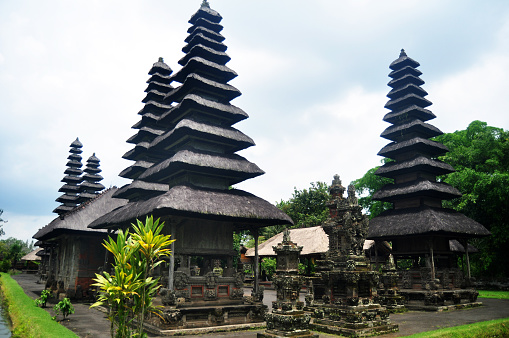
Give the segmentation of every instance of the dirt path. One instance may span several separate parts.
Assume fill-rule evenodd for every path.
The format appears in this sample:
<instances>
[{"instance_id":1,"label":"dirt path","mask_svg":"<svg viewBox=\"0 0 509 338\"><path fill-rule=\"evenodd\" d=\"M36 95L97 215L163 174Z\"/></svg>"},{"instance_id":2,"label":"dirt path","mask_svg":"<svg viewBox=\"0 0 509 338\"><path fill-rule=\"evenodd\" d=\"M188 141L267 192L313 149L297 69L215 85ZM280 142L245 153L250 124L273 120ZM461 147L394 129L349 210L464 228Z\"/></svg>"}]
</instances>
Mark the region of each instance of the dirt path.
<instances>
[{"instance_id":1,"label":"dirt path","mask_svg":"<svg viewBox=\"0 0 509 338\"><path fill-rule=\"evenodd\" d=\"M390 317L392 322L399 325L400 332L381 336L385 338L396 337L400 337L441 328L456 326L494 319L505 318L509 318L509 300L484 299L480 299L483 303L482 307L438 313L434 312L417 312L413 311L400 314L392 314ZM62 324L74 332L80 337L109 337L110 324L104 313L94 309L90 309L88 304L78 304L74 304L75 312ZM24 290L27 295L34 299L38 297L43 289L45 285L36 283L37 279L36 275L23 274L12 276ZM208 334L203 336L218 337L256 337L257 332L262 332L263 330L253 331ZM271 300L275 299L275 290L266 290L264 300L269 305ZM47 310L53 316L52 304L48 304ZM320 337L336 337L333 335L319 333Z\"/></svg>"}]
</instances>

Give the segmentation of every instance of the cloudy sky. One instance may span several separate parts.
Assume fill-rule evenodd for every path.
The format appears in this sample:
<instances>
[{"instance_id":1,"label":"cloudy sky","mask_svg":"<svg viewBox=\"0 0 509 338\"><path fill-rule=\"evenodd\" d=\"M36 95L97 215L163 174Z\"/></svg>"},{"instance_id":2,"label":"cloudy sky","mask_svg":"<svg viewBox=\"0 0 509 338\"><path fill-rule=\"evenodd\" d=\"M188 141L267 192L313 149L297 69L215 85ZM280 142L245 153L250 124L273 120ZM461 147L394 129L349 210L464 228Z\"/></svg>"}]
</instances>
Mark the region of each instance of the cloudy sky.
<instances>
[{"instance_id":1,"label":"cloudy sky","mask_svg":"<svg viewBox=\"0 0 509 338\"><path fill-rule=\"evenodd\" d=\"M439 0L341 0L260 0L254 1L210 0L211 7L223 16L225 43L232 60L228 65L240 75L230 83L244 93L231 103L248 112L250 118L235 125L258 144L240 153L266 171L264 175L236 186L274 203L291 197L294 188L305 189L314 181L330 182L334 174L339 174L345 185L381 162L377 152L388 142L378 136L388 125L384 121L389 65L404 47L409 56L419 62L432 110L438 117L430 122L445 133L463 129L473 120L482 120L493 126L509 129L509 1ZM94 151L101 161L105 186L121 186L128 182L117 174L131 163L120 157L132 147L124 141L136 132L130 127L138 121L149 68L161 56L174 71L178 70L189 18L200 6L202 0L85 0L64 1L2 0L0 6L0 207L4 211L6 236L28 239L57 215L51 212L56 207L70 144L78 136L83 144L83 163Z\"/></svg>"}]
</instances>

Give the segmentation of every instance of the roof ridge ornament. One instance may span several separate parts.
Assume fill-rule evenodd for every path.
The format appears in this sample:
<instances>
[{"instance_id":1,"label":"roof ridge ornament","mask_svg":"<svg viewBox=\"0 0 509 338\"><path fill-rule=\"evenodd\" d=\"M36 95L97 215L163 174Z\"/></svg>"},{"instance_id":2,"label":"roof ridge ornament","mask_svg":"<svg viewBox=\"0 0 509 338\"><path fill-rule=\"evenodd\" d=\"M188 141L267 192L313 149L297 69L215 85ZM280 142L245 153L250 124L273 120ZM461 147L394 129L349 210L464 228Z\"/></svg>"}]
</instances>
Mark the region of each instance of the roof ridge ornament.
<instances>
[{"instance_id":1,"label":"roof ridge ornament","mask_svg":"<svg viewBox=\"0 0 509 338\"><path fill-rule=\"evenodd\" d=\"M207 7L205 8L210 8L210 6L207 0L203 0L201 6L201 8Z\"/></svg>"},{"instance_id":2,"label":"roof ridge ornament","mask_svg":"<svg viewBox=\"0 0 509 338\"><path fill-rule=\"evenodd\" d=\"M402 57L407 57L407 55L404 49L401 49L400 56L399 54L400 59Z\"/></svg>"}]
</instances>

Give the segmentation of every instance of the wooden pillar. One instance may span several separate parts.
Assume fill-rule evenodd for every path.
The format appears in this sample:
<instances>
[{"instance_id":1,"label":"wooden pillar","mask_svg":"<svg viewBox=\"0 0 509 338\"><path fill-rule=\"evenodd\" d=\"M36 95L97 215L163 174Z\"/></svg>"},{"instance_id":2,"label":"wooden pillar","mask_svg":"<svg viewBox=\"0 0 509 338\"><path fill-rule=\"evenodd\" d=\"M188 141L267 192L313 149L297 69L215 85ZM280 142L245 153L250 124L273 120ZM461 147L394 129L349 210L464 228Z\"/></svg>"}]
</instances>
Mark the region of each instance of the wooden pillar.
<instances>
[{"instance_id":1,"label":"wooden pillar","mask_svg":"<svg viewBox=\"0 0 509 338\"><path fill-rule=\"evenodd\" d=\"M467 274L469 281L471 277L471 272L469 259L468 246L468 241L469 240L465 239L463 241L462 239L462 244L464 247L466 260L467 266Z\"/></svg>"},{"instance_id":2,"label":"wooden pillar","mask_svg":"<svg viewBox=\"0 0 509 338\"><path fill-rule=\"evenodd\" d=\"M105 257L104 262L103 271L107 271L106 270L108 266L108 252L109 252L105 247ZM111 236L112 231L111 229L107 229L107 235L108 237Z\"/></svg>"},{"instance_id":3,"label":"wooden pillar","mask_svg":"<svg viewBox=\"0 0 509 338\"><path fill-rule=\"evenodd\" d=\"M174 252L175 246L173 241L170 245L170 248L171 252L169 264L168 279L168 289L173 291L174 287L174 271L175 261ZM176 230L176 225L172 221L170 228L170 235L171 235L170 239L174 239L175 234Z\"/></svg>"},{"instance_id":4,"label":"wooden pillar","mask_svg":"<svg viewBox=\"0 0 509 338\"><path fill-rule=\"evenodd\" d=\"M377 272L379 271L379 267L378 252L378 246L376 240L374 241L375 257L375 268Z\"/></svg>"},{"instance_id":5,"label":"wooden pillar","mask_svg":"<svg viewBox=\"0 0 509 338\"><path fill-rule=\"evenodd\" d=\"M259 274L259 265L258 246L259 232L258 228L256 228L252 230L252 231L254 239L255 256L254 273L255 277L254 282L254 292L258 294L259 288L259 282L258 278Z\"/></svg>"},{"instance_id":6,"label":"wooden pillar","mask_svg":"<svg viewBox=\"0 0 509 338\"><path fill-rule=\"evenodd\" d=\"M429 241L430 251L430 257L431 263L430 261L431 271L431 278L434 283L435 277L435 269L434 258L433 243L433 239L432 237Z\"/></svg>"}]
</instances>

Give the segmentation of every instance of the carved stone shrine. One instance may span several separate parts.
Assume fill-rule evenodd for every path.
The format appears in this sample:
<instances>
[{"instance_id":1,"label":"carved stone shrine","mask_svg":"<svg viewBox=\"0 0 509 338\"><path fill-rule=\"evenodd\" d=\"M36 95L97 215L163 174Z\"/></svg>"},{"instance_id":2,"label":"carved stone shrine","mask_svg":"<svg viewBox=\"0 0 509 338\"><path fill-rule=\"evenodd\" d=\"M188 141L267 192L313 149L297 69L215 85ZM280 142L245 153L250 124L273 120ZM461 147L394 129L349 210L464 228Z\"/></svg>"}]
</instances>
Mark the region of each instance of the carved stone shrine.
<instances>
[{"instance_id":1,"label":"carved stone shrine","mask_svg":"<svg viewBox=\"0 0 509 338\"><path fill-rule=\"evenodd\" d=\"M276 274L273 280L273 285L276 290L277 300L272 302L272 313L267 313L265 317L267 324L267 328L264 333L258 333L257 337L319 337L308 330L311 316L303 311L304 303L299 300L299 293L304 281L304 277L298 275L299 254L303 248L291 241L288 229L284 229L283 241L273 248L277 255L277 261Z\"/></svg>"},{"instance_id":2,"label":"carved stone shrine","mask_svg":"<svg viewBox=\"0 0 509 338\"><path fill-rule=\"evenodd\" d=\"M316 269L317 273L314 277L309 278L305 310L313 313L313 321L311 328L321 331L355 337L377 335L397 331L399 326L390 322L388 309L379 304L376 287L379 280L379 273L371 270L370 264L363 252L363 246L368 228L368 217L362 214L362 209L359 205L352 184L348 188L348 198L343 197L345 189L341 184L339 176L335 175L330 190L332 200L328 203L330 217L322 226L329 238L329 249L324 260L318 260Z\"/></svg>"}]
</instances>

